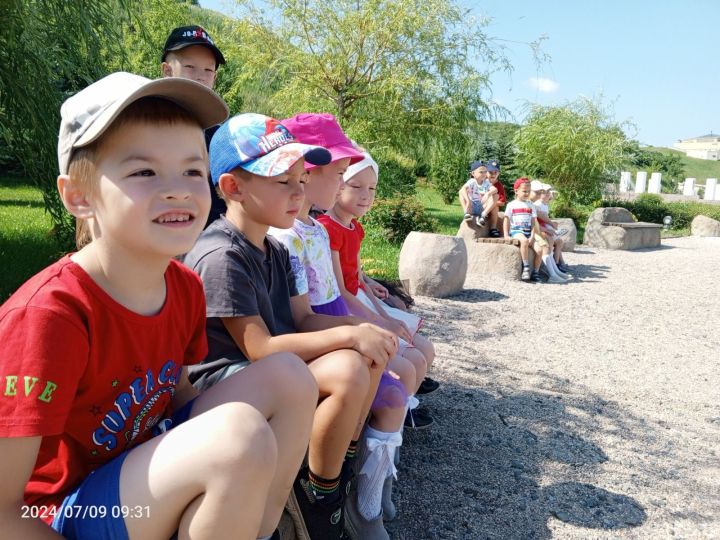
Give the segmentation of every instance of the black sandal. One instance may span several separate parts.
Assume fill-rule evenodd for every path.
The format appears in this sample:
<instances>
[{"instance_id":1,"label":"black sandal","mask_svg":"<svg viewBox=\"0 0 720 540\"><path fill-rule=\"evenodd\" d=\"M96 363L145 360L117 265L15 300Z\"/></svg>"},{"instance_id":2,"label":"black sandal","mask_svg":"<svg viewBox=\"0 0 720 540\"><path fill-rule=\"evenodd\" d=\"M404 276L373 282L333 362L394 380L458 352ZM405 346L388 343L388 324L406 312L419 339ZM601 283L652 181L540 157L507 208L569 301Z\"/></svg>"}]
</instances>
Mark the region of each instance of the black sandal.
<instances>
[{"instance_id":1,"label":"black sandal","mask_svg":"<svg viewBox=\"0 0 720 540\"><path fill-rule=\"evenodd\" d=\"M501 236L499 231L495 228L491 228L489 232L489 236L493 238L498 238Z\"/></svg>"}]
</instances>

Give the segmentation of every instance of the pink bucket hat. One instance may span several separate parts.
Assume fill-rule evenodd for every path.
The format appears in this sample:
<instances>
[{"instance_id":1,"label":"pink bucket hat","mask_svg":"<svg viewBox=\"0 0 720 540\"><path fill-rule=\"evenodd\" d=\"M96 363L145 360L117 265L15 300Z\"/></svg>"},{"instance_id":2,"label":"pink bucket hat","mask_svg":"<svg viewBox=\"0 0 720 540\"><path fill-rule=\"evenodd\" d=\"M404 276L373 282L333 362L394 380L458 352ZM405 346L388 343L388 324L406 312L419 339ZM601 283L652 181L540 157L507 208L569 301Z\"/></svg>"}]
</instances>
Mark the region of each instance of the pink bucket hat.
<instances>
[{"instance_id":1,"label":"pink bucket hat","mask_svg":"<svg viewBox=\"0 0 720 540\"><path fill-rule=\"evenodd\" d=\"M356 149L344 132L333 115L328 113L301 113L280 122L300 143L324 147L331 153L331 163L344 158L350 158L351 164L361 161L364 157L362 153ZM306 162L305 168L310 169L316 166Z\"/></svg>"}]
</instances>

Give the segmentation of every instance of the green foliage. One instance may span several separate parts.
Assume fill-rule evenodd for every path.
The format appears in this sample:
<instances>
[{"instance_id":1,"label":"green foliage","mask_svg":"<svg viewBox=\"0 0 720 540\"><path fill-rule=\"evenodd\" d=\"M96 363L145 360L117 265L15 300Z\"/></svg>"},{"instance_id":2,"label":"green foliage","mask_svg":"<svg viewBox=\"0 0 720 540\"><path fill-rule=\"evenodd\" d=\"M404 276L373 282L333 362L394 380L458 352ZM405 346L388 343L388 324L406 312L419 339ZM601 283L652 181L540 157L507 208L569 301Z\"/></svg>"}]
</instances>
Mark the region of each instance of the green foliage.
<instances>
[{"instance_id":1,"label":"green foliage","mask_svg":"<svg viewBox=\"0 0 720 540\"><path fill-rule=\"evenodd\" d=\"M601 105L586 98L582 98L563 106L553 107L533 106L525 124L517 133L515 140L518 149L517 166L528 175L543 178L559 190L561 197L576 203L587 203L600 198L604 184L610 179L619 177L621 166L626 159L626 139L621 126L613 121L609 114L602 109Z\"/></svg>"},{"instance_id":2,"label":"green foliage","mask_svg":"<svg viewBox=\"0 0 720 540\"><path fill-rule=\"evenodd\" d=\"M471 152L472 159L496 159L501 165L500 181L504 186L507 193L511 193L513 182L523 174L516 164L517 156L517 150L514 139L520 126L516 124L501 122L479 122L476 130L477 136L471 139Z\"/></svg>"},{"instance_id":3,"label":"green foliage","mask_svg":"<svg viewBox=\"0 0 720 540\"><path fill-rule=\"evenodd\" d=\"M660 147L647 147L646 150L672 157L678 160L683 167L684 173L677 178L678 183L686 178L696 178L700 184L703 180L709 178L720 178L720 161L706 160L687 156L682 152L673 149ZM667 187L672 189L668 192L677 193L677 184ZM666 189L665 179L665 175L663 175L663 188Z\"/></svg>"},{"instance_id":4,"label":"green foliage","mask_svg":"<svg viewBox=\"0 0 720 540\"><path fill-rule=\"evenodd\" d=\"M130 2L126 0L99 0L88 2L4 0L0 15L0 25L3 29L3 44L0 48L0 135L20 164L25 175L41 188L46 207L57 227L57 232L66 247L71 245L73 222L61 204L55 185L57 173L57 138L60 104L66 97L107 73L105 66L110 58L124 58L124 53L120 31L121 25L120 19L127 16Z\"/></svg>"},{"instance_id":5,"label":"green foliage","mask_svg":"<svg viewBox=\"0 0 720 540\"><path fill-rule=\"evenodd\" d=\"M470 155L465 141L455 145L449 142L439 141L432 147L430 158L430 169L428 178L445 203L450 203L457 200L459 190L469 177L469 169Z\"/></svg>"},{"instance_id":6,"label":"green foliage","mask_svg":"<svg viewBox=\"0 0 720 540\"><path fill-rule=\"evenodd\" d=\"M675 193L677 190L677 183L684 180L686 172L684 163L680 156L675 153L665 153L646 148L640 148L636 141L631 141L628 146L628 152L630 155L630 163L632 167L632 172L636 172L642 170L649 172L658 172L662 173L662 191L666 193Z\"/></svg>"},{"instance_id":7,"label":"green foliage","mask_svg":"<svg viewBox=\"0 0 720 540\"><path fill-rule=\"evenodd\" d=\"M415 191L416 177L414 171L414 163L407 158L392 151L385 150L372 152L373 157L378 163L380 174L377 189L377 198L386 198L401 195L412 195Z\"/></svg>"},{"instance_id":8,"label":"green foliage","mask_svg":"<svg viewBox=\"0 0 720 540\"><path fill-rule=\"evenodd\" d=\"M602 207L622 207L627 209L640 221L660 223L667 214L673 218L672 229L684 229L689 228L693 219L700 214L720 221L720 206L706 203L677 201L665 202L658 194L641 194L634 200L603 200Z\"/></svg>"},{"instance_id":9,"label":"green foliage","mask_svg":"<svg viewBox=\"0 0 720 540\"><path fill-rule=\"evenodd\" d=\"M369 146L386 145L398 149L410 148L409 140L420 142L463 132L469 121L485 116L490 108L481 95L489 86L489 73L477 71L475 60L482 58L489 70L508 69L509 65L501 48L482 31L488 20L474 20L451 0L374 0L363 2L352 0L270 0L245 4L250 18L267 31L262 40L244 39L245 46L252 52L244 55L243 72L253 80L271 71L273 75L265 89L268 107L285 116L301 111L326 111L335 114L351 136Z\"/></svg>"},{"instance_id":10,"label":"green foliage","mask_svg":"<svg viewBox=\"0 0 720 540\"><path fill-rule=\"evenodd\" d=\"M378 240L383 238L393 244L401 244L410 232L415 231L433 232L437 227L437 222L429 216L421 202L412 196L401 196L376 200L371 210L362 220L363 225L367 228L369 237Z\"/></svg>"}]
</instances>

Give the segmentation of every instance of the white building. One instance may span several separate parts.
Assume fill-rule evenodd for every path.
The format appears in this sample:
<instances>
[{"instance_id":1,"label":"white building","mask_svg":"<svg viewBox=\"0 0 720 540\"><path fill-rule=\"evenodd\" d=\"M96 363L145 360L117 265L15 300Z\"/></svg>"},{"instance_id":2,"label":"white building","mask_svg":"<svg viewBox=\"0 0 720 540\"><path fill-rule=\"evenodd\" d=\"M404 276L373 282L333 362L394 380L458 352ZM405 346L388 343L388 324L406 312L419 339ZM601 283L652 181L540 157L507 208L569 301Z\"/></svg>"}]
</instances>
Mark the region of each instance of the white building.
<instances>
[{"instance_id":1,"label":"white building","mask_svg":"<svg viewBox=\"0 0 720 540\"><path fill-rule=\"evenodd\" d=\"M720 135L711 133L703 136L681 140L674 144L675 148L686 153L687 156L707 160L720 160Z\"/></svg>"}]
</instances>

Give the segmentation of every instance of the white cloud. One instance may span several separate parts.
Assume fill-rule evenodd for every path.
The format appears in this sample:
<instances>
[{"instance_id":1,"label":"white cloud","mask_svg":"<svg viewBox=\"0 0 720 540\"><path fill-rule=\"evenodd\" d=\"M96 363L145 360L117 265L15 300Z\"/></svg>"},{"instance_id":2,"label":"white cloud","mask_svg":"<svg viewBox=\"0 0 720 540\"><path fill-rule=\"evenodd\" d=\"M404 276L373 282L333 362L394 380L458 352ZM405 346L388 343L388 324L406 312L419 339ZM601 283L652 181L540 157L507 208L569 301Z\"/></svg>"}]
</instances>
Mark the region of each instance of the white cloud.
<instances>
[{"instance_id":1,"label":"white cloud","mask_svg":"<svg viewBox=\"0 0 720 540\"><path fill-rule=\"evenodd\" d=\"M546 93L551 93L556 92L559 88L559 83L551 79L545 78L532 77L527 80L529 86L541 92Z\"/></svg>"}]
</instances>

